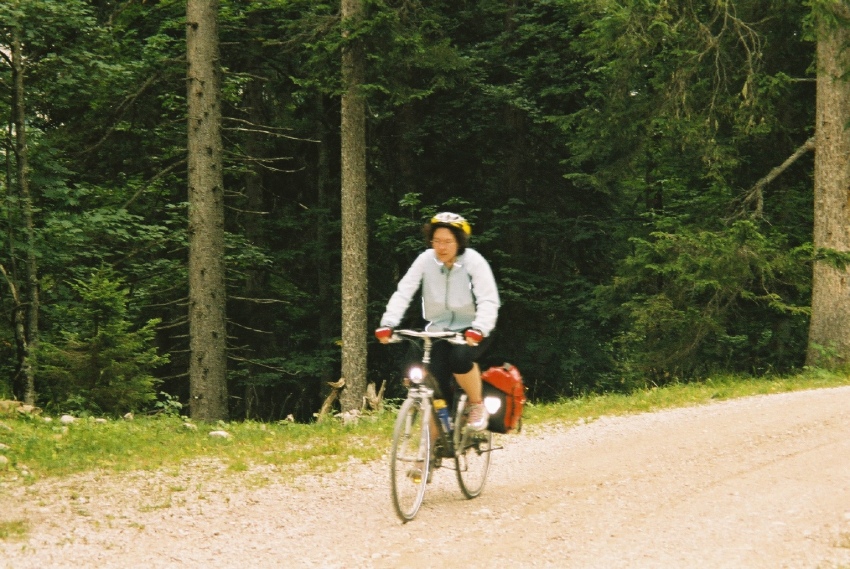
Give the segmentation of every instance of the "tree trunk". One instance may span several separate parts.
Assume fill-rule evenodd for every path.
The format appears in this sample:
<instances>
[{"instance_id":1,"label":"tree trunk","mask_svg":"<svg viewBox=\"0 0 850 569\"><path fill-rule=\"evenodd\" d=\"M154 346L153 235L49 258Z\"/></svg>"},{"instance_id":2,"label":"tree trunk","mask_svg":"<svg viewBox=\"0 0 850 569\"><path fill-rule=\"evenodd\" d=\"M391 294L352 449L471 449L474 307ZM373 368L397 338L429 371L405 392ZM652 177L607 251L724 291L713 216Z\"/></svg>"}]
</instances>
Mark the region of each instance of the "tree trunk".
<instances>
[{"instance_id":1,"label":"tree trunk","mask_svg":"<svg viewBox=\"0 0 850 569\"><path fill-rule=\"evenodd\" d=\"M26 136L24 74L20 28L15 26L12 31L12 63L14 79L14 101L15 149L17 161L17 177L26 231L26 290L27 294L25 334L17 339L19 344L21 357L20 366L24 381L23 401L30 405L35 405L35 374L32 363L33 354L38 347L40 302L38 287L38 277L32 202L29 180L28 148Z\"/></svg>"},{"instance_id":2,"label":"tree trunk","mask_svg":"<svg viewBox=\"0 0 850 569\"><path fill-rule=\"evenodd\" d=\"M222 171L221 113L220 102L220 65L217 24L218 0L187 0L188 187L189 201L189 264L190 406L192 418L203 421L214 421L228 418L226 374L226 302L224 256L224 193Z\"/></svg>"},{"instance_id":3,"label":"tree trunk","mask_svg":"<svg viewBox=\"0 0 850 569\"><path fill-rule=\"evenodd\" d=\"M850 251L850 134L846 127L850 111L850 87L844 77L850 67L850 54L846 47L850 41L850 31L842 25L831 25L826 17L820 17L818 23L817 60L817 86L814 185L814 227L813 242L816 250L826 248L844 252ZM815 261L813 271L812 306L807 364L830 367L844 364L850 355L850 268L837 268L824 261ZM844 2L822 10L834 10L839 17L847 19L848 9Z\"/></svg>"},{"instance_id":4,"label":"tree trunk","mask_svg":"<svg viewBox=\"0 0 850 569\"><path fill-rule=\"evenodd\" d=\"M341 207L342 229L342 375L345 380L345 388L340 399L343 412L361 407L366 384L367 292L367 245L366 192L365 113L365 106L360 87L364 79L364 67L362 54L356 42L347 42L342 51L342 68L343 92L341 104L341 148L342 170ZM342 0L342 21L355 22L362 16L362 0ZM348 37L349 33L345 31L343 36Z\"/></svg>"}]
</instances>

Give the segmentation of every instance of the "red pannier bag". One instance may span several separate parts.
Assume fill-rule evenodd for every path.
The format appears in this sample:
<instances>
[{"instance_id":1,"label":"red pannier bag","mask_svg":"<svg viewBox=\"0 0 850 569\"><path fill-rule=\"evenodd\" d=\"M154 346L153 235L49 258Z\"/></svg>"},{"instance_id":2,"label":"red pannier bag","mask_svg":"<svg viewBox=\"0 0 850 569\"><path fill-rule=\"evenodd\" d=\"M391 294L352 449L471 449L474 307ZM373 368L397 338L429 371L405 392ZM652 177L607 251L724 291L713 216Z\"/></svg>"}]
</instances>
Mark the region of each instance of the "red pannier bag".
<instances>
[{"instance_id":1,"label":"red pannier bag","mask_svg":"<svg viewBox=\"0 0 850 569\"><path fill-rule=\"evenodd\" d=\"M519 370L511 364L505 363L504 365L492 367L482 373L482 386L484 402L490 413L488 430L499 433L508 433L521 428L521 419L525 400L525 387ZM498 398L498 403L494 400Z\"/></svg>"}]
</instances>

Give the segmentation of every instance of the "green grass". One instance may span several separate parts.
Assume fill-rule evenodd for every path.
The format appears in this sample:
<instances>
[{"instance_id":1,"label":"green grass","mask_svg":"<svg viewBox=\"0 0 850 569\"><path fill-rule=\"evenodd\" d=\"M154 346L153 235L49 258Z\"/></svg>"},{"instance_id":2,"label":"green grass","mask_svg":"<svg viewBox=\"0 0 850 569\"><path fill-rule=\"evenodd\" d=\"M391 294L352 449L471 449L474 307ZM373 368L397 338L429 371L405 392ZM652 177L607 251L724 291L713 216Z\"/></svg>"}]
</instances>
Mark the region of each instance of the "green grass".
<instances>
[{"instance_id":1,"label":"green grass","mask_svg":"<svg viewBox=\"0 0 850 569\"><path fill-rule=\"evenodd\" d=\"M48 423L42 417L0 416L0 442L9 447L0 451L9 462L0 465L0 496L15 485L49 477L59 477L96 469L111 471L146 470L173 468L188 460L212 457L223 461L230 473L246 472L254 465L268 464L286 466L288 472L331 471L350 460L366 461L380 458L388 450L395 414L391 410L363 420L356 426L343 426L335 421L309 425L286 423L267 424L254 422L197 425L197 429L186 428L185 419L163 416L143 417L130 421L117 420L103 423L82 419L65 427L55 420ZM745 396L838 386L850 384L847 374L814 370L793 376L766 378L715 377L700 383L678 384L627 394L590 395L549 404L529 405L524 417L525 426L553 423L572 424L581 419L590 420L606 415L625 415L700 404ZM214 430L227 430L232 436L228 439L212 438L208 433Z\"/></svg>"},{"instance_id":2,"label":"green grass","mask_svg":"<svg viewBox=\"0 0 850 569\"><path fill-rule=\"evenodd\" d=\"M0 540L19 540L25 538L29 531L29 527L28 522L21 520L5 521L0 521Z\"/></svg>"},{"instance_id":3,"label":"green grass","mask_svg":"<svg viewBox=\"0 0 850 569\"><path fill-rule=\"evenodd\" d=\"M793 375L756 378L733 376L715 376L701 382L673 384L658 388L642 390L629 394L596 394L564 400L553 404L531 405L524 414L524 424L555 422L572 423L581 419L587 420L605 416L625 415L705 404L710 402L759 395L850 385L850 375L845 371L836 372L814 369Z\"/></svg>"},{"instance_id":4,"label":"green grass","mask_svg":"<svg viewBox=\"0 0 850 569\"><path fill-rule=\"evenodd\" d=\"M10 447L3 452L9 463L0 467L0 482L12 480L33 480L45 477L63 476L94 469L117 471L167 468L195 458L214 457L224 460L232 472L246 471L252 464L292 465L304 469L327 471L350 459L369 460L381 456L387 446L392 427L392 414L388 413L362 421L359 425L344 427L333 421L312 425L284 423L266 424L254 422L197 425L197 429L186 428L184 419L162 416L137 418L132 421L110 421L103 424L81 418L71 425L61 425L55 420L47 424L42 417L0 417L0 442ZM209 431L226 430L232 436L227 439L209 437Z\"/></svg>"}]
</instances>

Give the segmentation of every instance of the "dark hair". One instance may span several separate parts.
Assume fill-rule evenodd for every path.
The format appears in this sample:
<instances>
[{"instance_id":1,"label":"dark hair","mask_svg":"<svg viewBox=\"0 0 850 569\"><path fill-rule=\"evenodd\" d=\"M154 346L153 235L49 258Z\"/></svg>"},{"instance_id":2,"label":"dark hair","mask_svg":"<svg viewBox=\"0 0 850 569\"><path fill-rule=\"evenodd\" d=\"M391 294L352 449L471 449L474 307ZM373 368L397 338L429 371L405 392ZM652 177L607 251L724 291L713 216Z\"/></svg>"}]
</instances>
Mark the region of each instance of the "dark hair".
<instances>
[{"instance_id":1,"label":"dark hair","mask_svg":"<svg viewBox=\"0 0 850 569\"><path fill-rule=\"evenodd\" d=\"M464 253L469 241L469 236L461 229L450 224L438 223L426 223L423 227L423 232L425 236L427 246L430 248L434 233L438 228L445 228L450 230L454 236L458 244L457 256Z\"/></svg>"}]
</instances>

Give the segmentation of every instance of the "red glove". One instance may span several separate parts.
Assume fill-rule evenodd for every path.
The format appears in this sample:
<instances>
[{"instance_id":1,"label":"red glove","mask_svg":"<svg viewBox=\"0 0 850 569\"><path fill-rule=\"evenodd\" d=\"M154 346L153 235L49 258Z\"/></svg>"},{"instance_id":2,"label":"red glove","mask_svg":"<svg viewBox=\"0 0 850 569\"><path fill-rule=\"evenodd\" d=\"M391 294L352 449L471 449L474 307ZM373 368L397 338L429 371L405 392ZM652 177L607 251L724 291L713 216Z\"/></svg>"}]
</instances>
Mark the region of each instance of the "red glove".
<instances>
[{"instance_id":1,"label":"red glove","mask_svg":"<svg viewBox=\"0 0 850 569\"><path fill-rule=\"evenodd\" d=\"M473 328L469 328L464 331L464 336L466 340L474 342L476 344L481 342L484 337L483 333L479 330Z\"/></svg>"},{"instance_id":2,"label":"red glove","mask_svg":"<svg viewBox=\"0 0 850 569\"><path fill-rule=\"evenodd\" d=\"M376 329L374 333L376 338L379 340L388 340L392 337L393 333L393 329L389 327L381 327Z\"/></svg>"}]
</instances>

